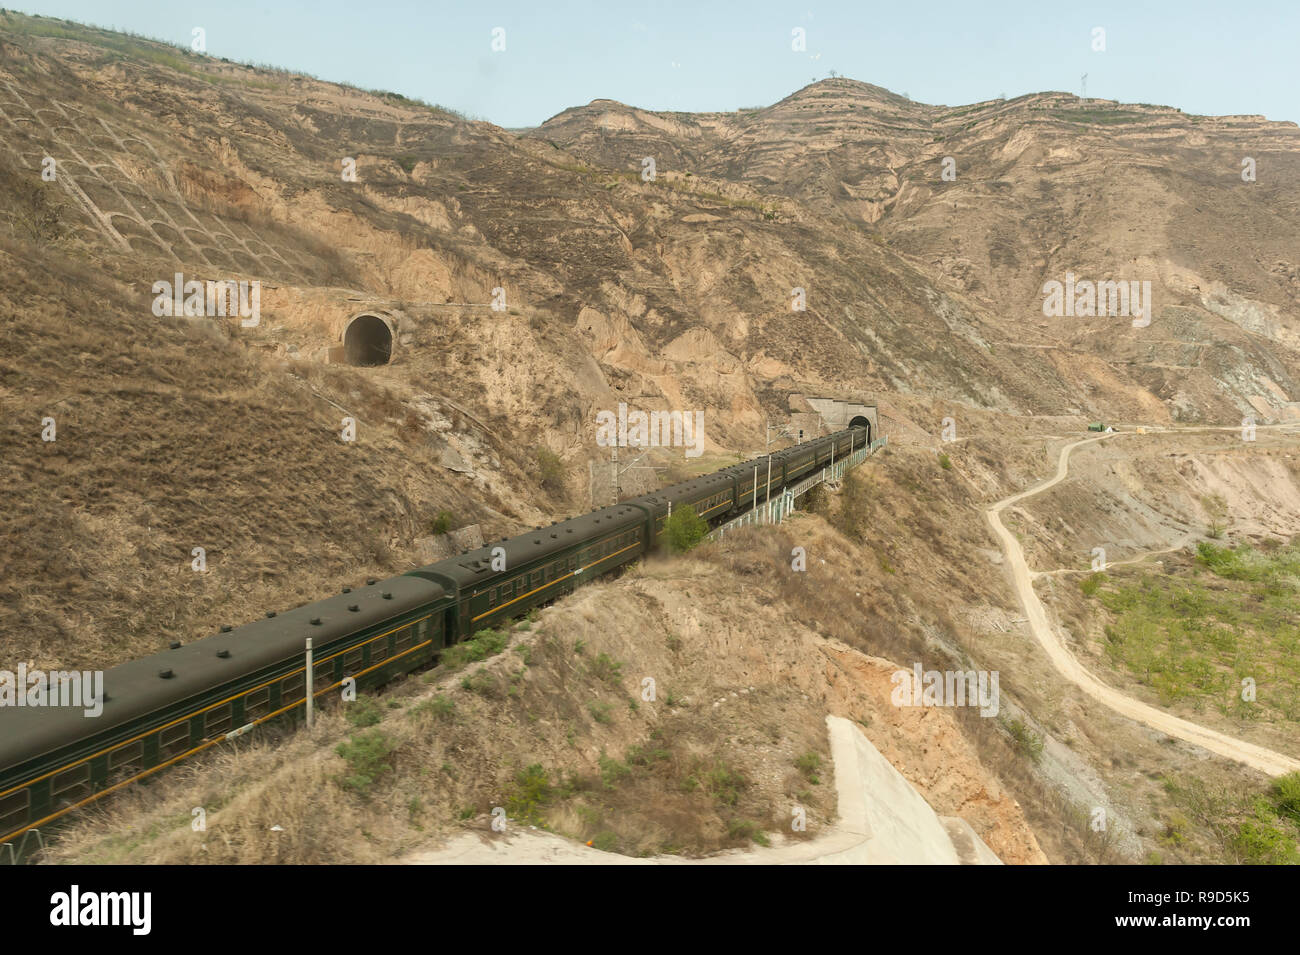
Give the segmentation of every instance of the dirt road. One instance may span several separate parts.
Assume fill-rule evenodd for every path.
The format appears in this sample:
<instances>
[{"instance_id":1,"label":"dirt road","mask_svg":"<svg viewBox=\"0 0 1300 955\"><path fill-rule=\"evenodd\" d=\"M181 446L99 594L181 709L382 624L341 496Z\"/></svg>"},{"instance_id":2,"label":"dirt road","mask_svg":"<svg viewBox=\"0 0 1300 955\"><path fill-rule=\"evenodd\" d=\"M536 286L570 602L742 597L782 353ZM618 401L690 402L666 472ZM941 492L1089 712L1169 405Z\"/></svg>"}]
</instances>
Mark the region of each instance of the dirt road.
<instances>
[{"instance_id":1,"label":"dirt road","mask_svg":"<svg viewBox=\"0 0 1300 955\"><path fill-rule=\"evenodd\" d=\"M1233 759L1273 776L1300 771L1299 760L1194 724L1127 696L1106 685L1081 666L1064 644L1050 622L1046 610L1033 587L1033 574L1028 568L1021 545L1001 521L1001 513L1005 508L1038 494L1062 481L1068 473L1069 456L1075 448L1117 436L1108 434L1069 443L1060 450L1056 474L1044 483L1006 498L986 509L986 517L1000 541L1032 632L1055 666L1065 677L1095 699L1123 715L1171 736L1188 741L1217 754Z\"/></svg>"},{"instance_id":2,"label":"dirt road","mask_svg":"<svg viewBox=\"0 0 1300 955\"><path fill-rule=\"evenodd\" d=\"M964 819L939 816L920 794L873 745L859 727L848 719L828 715L825 720L830 737L839 819L823 834L807 841L789 841L767 848L726 851L704 859L687 859L677 856L632 857L593 849L559 835L513 824L509 833L461 832L440 848L411 854L401 862L420 865L473 864L656 865L830 865L897 864L920 865L1001 865L1000 861Z\"/></svg>"}]
</instances>

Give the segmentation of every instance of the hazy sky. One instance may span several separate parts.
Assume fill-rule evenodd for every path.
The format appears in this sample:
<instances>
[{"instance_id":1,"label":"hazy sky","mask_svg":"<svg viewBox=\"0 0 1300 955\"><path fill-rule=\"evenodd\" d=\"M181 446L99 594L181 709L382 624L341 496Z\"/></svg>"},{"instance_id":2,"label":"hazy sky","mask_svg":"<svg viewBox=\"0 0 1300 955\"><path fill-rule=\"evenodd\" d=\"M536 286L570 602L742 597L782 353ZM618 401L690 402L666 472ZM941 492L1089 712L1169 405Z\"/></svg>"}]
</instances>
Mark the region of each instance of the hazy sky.
<instances>
[{"instance_id":1,"label":"hazy sky","mask_svg":"<svg viewBox=\"0 0 1300 955\"><path fill-rule=\"evenodd\" d=\"M535 125L566 108L604 97L651 109L706 111L770 104L831 71L882 86L924 102L953 105L1047 90L1080 91L1085 72L1088 96L1167 105L1202 114L1247 113L1300 122L1300 0L1060 3L1055 0L876 2L872 0L712 3L708 0L576 3L553 0L451 4L410 0L290 0L286 2L151 0L29 0L15 9L115 28L189 46L194 27L203 27L210 55L274 65L368 88L394 90L510 127ZM805 30L806 50L792 50L793 29ZM494 28L504 29L505 51L492 51ZM1096 27L1104 29L1104 51L1093 51Z\"/></svg>"}]
</instances>

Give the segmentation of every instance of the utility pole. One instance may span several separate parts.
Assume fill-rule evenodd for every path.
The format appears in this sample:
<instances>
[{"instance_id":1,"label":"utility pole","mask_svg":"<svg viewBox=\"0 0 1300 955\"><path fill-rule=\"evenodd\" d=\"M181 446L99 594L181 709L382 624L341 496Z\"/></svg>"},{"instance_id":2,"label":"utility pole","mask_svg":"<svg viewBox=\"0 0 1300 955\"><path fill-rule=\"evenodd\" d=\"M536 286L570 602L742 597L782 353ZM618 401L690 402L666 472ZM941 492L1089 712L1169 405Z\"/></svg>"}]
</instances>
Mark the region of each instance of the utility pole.
<instances>
[{"instance_id":1,"label":"utility pole","mask_svg":"<svg viewBox=\"0 0 1300 955\"><path fill-rule=\"evenodd\" d=\"M767 466L767 485L765 498L766 522L770 523L771 514L770 509L770 494L771 472L771 455L769 451Z\"/></svg>"},{"instance_id":2,"label":"utility pole","mask_svg":"<svg viewBox=\"0 0 1300 955\"><path fill-rule=\"evenodd\" d=\"M779 437L783 436L788 438L792 438L791 430L792 426L788 424L774 429L770 423L770 419L765 419L766 433L766 440L765 449L770 450L773 432Z\"/></svg>"},{"instance_id":3,"label":"utility pole","mask_svg":"<svg viewBox=\"0 0 1300 955\"><path fill-rule=\"evenodd\" d=\"M314 681L313 650L312 637L307 637L306 642L305 683L305 702L306 724L309 731L313 726Z\"/></svg>"},{"instance_id":4,"label":"utility pole","mask_svg":"<svg viewBox=\"0 0 1300 955\"><path fill-rule=\"evenodd\" d=\"M643 451L626 466L620 469L618 459L618 449L615 445L612 449L612 480L614 487L614 504L618 503L621 496L621 475L629 470L636 469L666 470L666 466L647 466L637 464L641 459L645 457L649 450ZM640 447L640 445L633 445L633 447Z\"/></svg>"}]
</instances>

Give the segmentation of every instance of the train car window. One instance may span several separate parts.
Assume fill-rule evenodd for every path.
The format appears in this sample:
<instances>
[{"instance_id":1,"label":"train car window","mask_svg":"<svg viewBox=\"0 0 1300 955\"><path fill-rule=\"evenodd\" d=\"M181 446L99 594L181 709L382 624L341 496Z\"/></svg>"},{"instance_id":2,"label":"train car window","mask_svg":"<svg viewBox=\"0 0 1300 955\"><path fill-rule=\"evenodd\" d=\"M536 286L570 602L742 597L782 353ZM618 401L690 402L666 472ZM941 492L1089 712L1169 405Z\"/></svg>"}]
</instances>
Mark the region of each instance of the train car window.
<instances>
[{"instance_id":1,"label":"train car window","mask_svg":"<svg viewBox=\"0 0 1300 955\"><path fill-rule=\"evenodd\" d=\"M352 675L360 668L362 661L362 649L359 646L345 653L343 657L343 667L345 675Z\"/></svg>"},{"instance_id":2,"label":"train car window","mask_svg":"<svg viewBox=\"0 0 1300 955\"><path fill-rule=\"evenodd\" d=\"M54 777L51 786L51 794L56 806L63 806L80 800L91 794L90 779L90 763L87 761Z\"/></svg>"},{"instance_id":3,"label":"train car window","mask_svg":"<svg viewBox=\"0 0 1300 955\"><path fill-rule=\"evenodd\" d=\"M335 661L331 659L313 665L313 693L332 685L335 680Z\"/></svg>"},{"instance_id":4,"label":"train car window","mask_svg":"<svg viewBox=\"0 0 1300 955\"><path fill-rule=\"evenodd\" d=\"M415 644L417 635L415 626L410 626L397 632L394 648L394 653L399 653ZM430 623L427 619L419 625L421 642L427 640L429 636Z\"/></svg>"},{"instance_id":5,"label":"train car window","mask_svg":"<svg viewBox=\"0 0 1300 955\"><path fill-rule=\"evenodd\" d=\"M163 729L159 735L159 757L161 761L189 750L190 744L190 729L189 720L185 719L174 725Z\"/></svg>"},{"instance_id":6,"label":"train car window","mask_svg":"<svg viewBox=\"0 0 1300 955\"><path fill-rule=\"evenodd\" d=\"M218 706L205 713L205 737L209 738L229 732L232 727L233 718L231 704L227 703Z\"/></svg>"},{"instance_id":7,"label":"train car window","mask_svg":"<svg viewBox=\"0 0 1300 955\"><path fill-rule=\"evenodd\" d=\"M246 721L250 722L260 718L270 712L270 687L262 687L244 695L244 712Z\"/></svg>"},{"instance_id":8,"label":"train car window","mask_svg":"<svg viewBox=\"0 0 1300 955\"><path fill-rule=\"evenodd\" d=\"M30 789L21 789L0 799L0 835L8 833L23 826L28 820L30 800Z\"/></svg>"},{"instance_id":9,"label":"train car window","mask_svg":"<svg viewBox=\"0 0 1300 955\"><path fill-rule=\"evenodd\" d=\"M280 706L285 706L302 701L305 697L305 675L303 671L298 671L284 678L281 683L281 695Z\"/></svg>"},{"instance_id":10,"label":"train car window","mask_svg":"<svg viewBox=\"0 0 1300 955\"><path fill-rule=\"evenodd\" d=\"M370 652L369 659L372 664L383 660L389 658L389 635L369 642ZM408 630L413 629L413 627L409 627L402 630Z\"/></svg>"},{"instance_id":11,"label":"train car window","mask_svg":"<svg viewBox=\"0 0 1300 955\"><path fill-rule=\"evenodd\" d=\"M143 751L143 739L116 748L108 754L108 784L112 785L134 775L144 768Z\"/></svg>"}]
</instances>

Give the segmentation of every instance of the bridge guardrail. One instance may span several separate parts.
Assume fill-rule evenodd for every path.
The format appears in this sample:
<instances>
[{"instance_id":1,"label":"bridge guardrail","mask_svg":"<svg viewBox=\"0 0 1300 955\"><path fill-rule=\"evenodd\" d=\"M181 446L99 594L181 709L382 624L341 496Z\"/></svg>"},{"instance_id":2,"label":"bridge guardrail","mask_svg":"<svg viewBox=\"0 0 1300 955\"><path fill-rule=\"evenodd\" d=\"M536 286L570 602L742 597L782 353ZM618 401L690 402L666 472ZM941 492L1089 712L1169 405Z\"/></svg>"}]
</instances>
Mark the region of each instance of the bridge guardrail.
<instances>
[{"instance_id":1,"label":"bridge guardrail","mask_svg":"<svg viewBox=\"0 0 1300 955\"><path fill-rule=\"evenodd\" d=\"M764 524L781 523L795 508L795 501L816 485L827 482L838 483L846 472L859 465L866 457L887 444L887 437L881 437L866 447L854 452L846 458L825 467L819 472L782 491L769 501L763 502L731 521L717 527L706 536L711 539L724 537L727 531L738 527Z\"/></svg>"}]
</instances>

